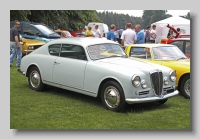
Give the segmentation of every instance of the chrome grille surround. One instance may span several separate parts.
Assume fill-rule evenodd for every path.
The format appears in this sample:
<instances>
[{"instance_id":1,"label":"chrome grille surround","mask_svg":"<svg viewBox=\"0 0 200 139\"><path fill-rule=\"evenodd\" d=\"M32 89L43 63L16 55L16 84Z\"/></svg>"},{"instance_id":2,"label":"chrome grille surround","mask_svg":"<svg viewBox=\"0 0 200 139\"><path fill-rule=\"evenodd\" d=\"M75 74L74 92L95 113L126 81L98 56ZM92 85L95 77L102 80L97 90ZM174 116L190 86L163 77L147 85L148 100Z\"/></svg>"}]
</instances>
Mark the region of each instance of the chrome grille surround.
<instances>
[{"instance_id":1,"label":"chrome grille surround","mask_svg":"<svg viewBox=\"0 0 200 139\"><path fill-rule=\"evenodd\" d=\"M161 70L157 69L153 70L149 72L151 81L151 83L153 90L156 95L156 96L160 96L162 94L163 86L163 75Z\"/></svg>"}]
</instances>

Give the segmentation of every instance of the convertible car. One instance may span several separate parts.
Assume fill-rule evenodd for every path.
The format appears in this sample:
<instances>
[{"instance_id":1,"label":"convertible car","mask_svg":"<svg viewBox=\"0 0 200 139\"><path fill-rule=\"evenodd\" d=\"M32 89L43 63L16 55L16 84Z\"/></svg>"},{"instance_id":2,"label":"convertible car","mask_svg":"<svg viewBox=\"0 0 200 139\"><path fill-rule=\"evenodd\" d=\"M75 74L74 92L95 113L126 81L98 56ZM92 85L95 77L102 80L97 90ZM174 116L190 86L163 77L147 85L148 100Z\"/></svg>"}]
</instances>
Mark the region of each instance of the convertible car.
<instances>
[{"instance_id":1,"label":"convertible car","mask_svg":"<svg viewBox=\"0 0 200 139\"><path fill-rule=\"evenodd\" d=\"M93 38L87 37L83 38L79 37L74 37L72 38L62 38L51 41L42 46L23 58L22 58L19 72L28 77L28 81L30 88L37 91L41 91L45 89L45 85L49 85L80 93L94 97L101 97L102 104L107 109L113 111L123 111L126 105L127 104L151 102L155 102L159 104L163 104L171 97L179 94L178 90L175 90L176 72L170 68L155 64L147 63L136 60L129 59L121 47L113 41L100 38Z\"/></svg>"},{"instance_id":2,"label":"convertible car","mask_svg":"<svg viewBox=\"0 0 200 139\"><path fill-rule=\"evenodd\" d=\"M131 59L135 60L139 60L141 61L154 63L169 67L175 70L177 74L177 77L176 84L180 93L181 94L186 98L190 99L190 61L177 46L168 44L135 44L126 47L126 53Z\"/></svg>"}]
</instances>

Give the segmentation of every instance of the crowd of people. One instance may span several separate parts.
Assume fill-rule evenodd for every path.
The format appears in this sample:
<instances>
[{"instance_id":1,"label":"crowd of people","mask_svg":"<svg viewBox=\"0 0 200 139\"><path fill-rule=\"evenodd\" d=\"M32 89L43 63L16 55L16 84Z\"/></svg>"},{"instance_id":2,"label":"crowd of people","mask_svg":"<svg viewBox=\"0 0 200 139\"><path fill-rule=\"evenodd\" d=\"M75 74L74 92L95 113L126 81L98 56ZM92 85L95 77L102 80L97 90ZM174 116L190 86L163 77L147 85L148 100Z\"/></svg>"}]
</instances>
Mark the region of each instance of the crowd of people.
<instances>
[{"instance_id":1,"label":"crowd of people","mask_svg":"<svg viewBox=\"0 0 200 139\"><path fill-rule=\"evenodd\" d=\"M116 28L115 24L111 24L110 27L110 31L105 36L105 32L102 36L97 24L95 27L95 31L93 33L91 26L88 26L88 28L85 33L85 36L88 37L93 37L102 38L117 42L125 49L127 45L134 44L154 43L155 43L156 37L156 25L153 25L152 28L149 26L145 29L141 29L141 25L139 24L138 24L133 27L132 26L132 25L129 21L126 25L125 30L123 29L116 30ZM20 26L20 22L17 20L15 20L14 25L10 30L10 47L12 52L10 56L10 68L15 58L17 55L17 59L16 66L20 67L21 62L22 53L21 49L20 40L18 29ZM167 38L170 39L176 38L177 35L177 33L175 37L173 30L171 29L169 29L169 33L167 34ZM62 33L61 36L61 38L70 37L72 37L68 31ZM177 28L177 31L180 32L180 28Z\"/></svg>"},{"instance_id":2,"label":"crowd of people","mask_svg":"<svg viewBox=\"0 0 200 139\"><path fill-rule=\"evenodd\" d=\"M110 30L105 37L105 33L102 37L101 34L101 33L99 29L98 30L98 25L95 26L95 30L96 31L92 32L90 25L86 31L86 37L94 37L105 38L109 40L111 40L117 42L125 49L126 47L127 46L131 44L136 44L151 43L155 43L156 35L156 25L153 25L152 28L152 30L150 26L147 27L147 29L141 29L141 25L139 24L138 24L133 27L132 26L132 25L129 21L126 25L125 29L126 30L122 29L117 30L115 24L111 24L110 26Z\"/></svg>"}]
</instances>

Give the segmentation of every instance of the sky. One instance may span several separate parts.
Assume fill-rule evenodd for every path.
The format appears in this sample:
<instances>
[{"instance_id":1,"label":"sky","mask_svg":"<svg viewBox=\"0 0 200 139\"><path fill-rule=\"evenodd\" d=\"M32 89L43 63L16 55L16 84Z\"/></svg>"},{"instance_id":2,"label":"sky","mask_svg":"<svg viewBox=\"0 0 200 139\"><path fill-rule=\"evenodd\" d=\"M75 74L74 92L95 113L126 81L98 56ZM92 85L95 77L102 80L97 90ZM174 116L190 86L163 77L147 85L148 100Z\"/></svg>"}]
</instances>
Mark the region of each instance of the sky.
<instances>
[{"instance_id":1,"label":"sky","mask_svg":"<svg viewBox=\"0 0 200 139\"><path fill-rule=\"evenodd\" d=\"M128 14L130 16L142 17L143 13L143 10L105 10L106 11L111 12L112 11L120 14L120 13L124 14ZM168 10L167 14L169 14L173 16L186 15L187 15L188 12L190 12L190 10ZM99 12L103 12L104 10L96 10Z\"/></svg>"}]
</instances>

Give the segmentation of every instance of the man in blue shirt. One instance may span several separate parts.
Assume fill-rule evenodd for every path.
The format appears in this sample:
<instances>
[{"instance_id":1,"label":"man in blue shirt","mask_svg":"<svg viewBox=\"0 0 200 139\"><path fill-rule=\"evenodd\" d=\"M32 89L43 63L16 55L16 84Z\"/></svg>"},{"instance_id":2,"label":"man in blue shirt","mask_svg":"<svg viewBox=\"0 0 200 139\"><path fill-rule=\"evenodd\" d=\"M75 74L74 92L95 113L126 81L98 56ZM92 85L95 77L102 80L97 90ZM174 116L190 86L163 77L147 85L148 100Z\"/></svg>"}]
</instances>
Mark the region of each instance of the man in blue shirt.
<instances>
[{"instance_id":1,"label":"man in blue shirt","mask_svg":"<svg viewBox=\"0 0 200 139\"><path fill-rule=\"evenodd\" d=\"M117 42L116 41L116 37L114 33L114 32L116 28L117 27L113 24L111 24L110 29L111 29L107 34L107 39L110 40Z\"/></svg>"},{"instance_id":2,"label":"man in blue shirt","mask_svg":"<svg viewBox=\"0 0 200 139\"><path fill-rule=\"evenodd\" d=\"M137 36L137 40L136 44L144 44L145 42L144 32L141 30L141 27L138 23L135 27L135 31Z\"/></svg>"}]
</instances>

